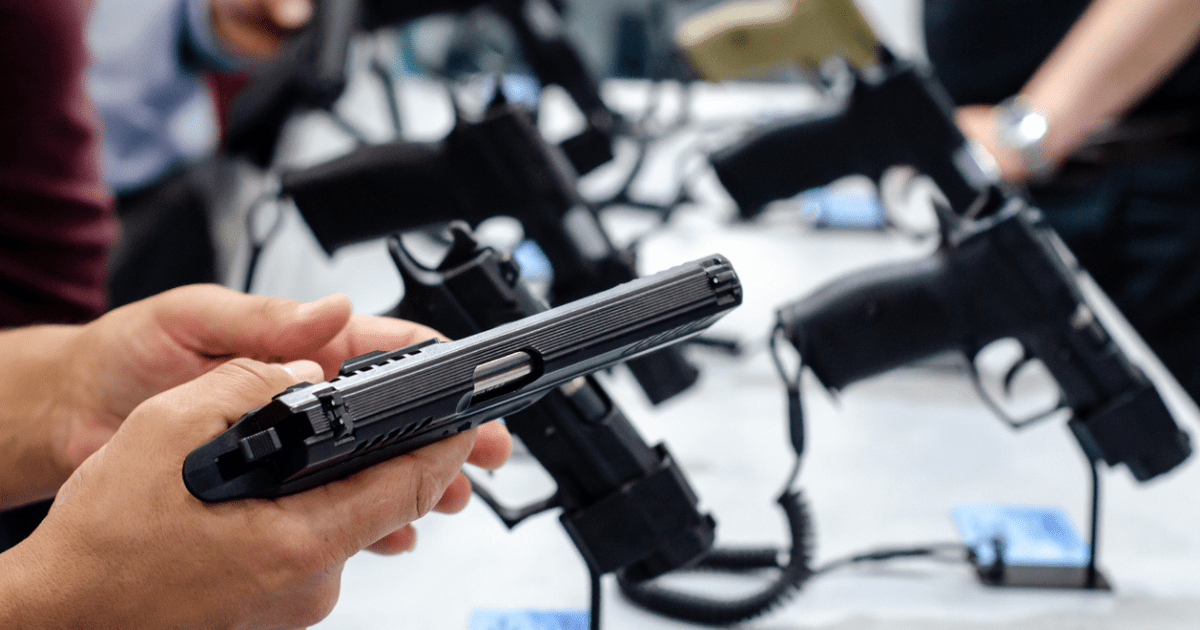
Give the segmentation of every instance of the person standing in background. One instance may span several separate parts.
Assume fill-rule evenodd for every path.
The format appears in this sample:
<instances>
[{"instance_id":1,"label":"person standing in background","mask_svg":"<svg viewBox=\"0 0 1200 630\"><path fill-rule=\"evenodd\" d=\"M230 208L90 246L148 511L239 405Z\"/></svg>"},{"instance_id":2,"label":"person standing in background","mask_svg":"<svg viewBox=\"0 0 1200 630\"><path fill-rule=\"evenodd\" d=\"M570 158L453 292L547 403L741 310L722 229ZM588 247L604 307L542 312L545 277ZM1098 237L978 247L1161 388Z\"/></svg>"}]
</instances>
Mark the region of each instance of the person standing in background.
<instances>
[{"instance_id":1,"label":"person standing in background","mask_svg":"<svg viewBox=\"0 0 1200 630\"><path fill-rule=\"evenodd\" d=\"M89 89L102 115L105 177L116 196L116 209L125 233L111 255L110 299L117 306L184 284L219 281L215 249L210 230L211 207L218 201L230 173L228 161L217 157L223 105L246 80L245 71L274 54L283 39L310 20L313 10L312 0L97 0L87 36L95 60L89 76Z\"/></svg>"},{"instance_id":2,"label":"person standing in background","mask_svg":"<svg viewBox=\"0 0 1200 630\"><path fill-rule=\"evenodd\" d=\"M87 19L88 3L81 0L65 2L29 2L21 0L0 0L0 78L7 86L0 102L0 328L36 323L65 323L92 320L105 310L106 252L119 235L110 196L102 178L98 159L100 143L97 115L83 87L88 54L81 36Z\"/></svg>"},{"instance_id":3,"label":"person standing in background","mask_svg":"<svg viewBox=\"0 0 1200 630\"><path fill-rule=\"evenodd\" d=\"M924 17L929 57L947 90L958 106L959 127L994 157L1005 181L1026 185L1033 200L1083 264L1194 399L1200 400L1200 52L1200 6L1193 0L926 0Z\"/></svg>"}]
</instances>

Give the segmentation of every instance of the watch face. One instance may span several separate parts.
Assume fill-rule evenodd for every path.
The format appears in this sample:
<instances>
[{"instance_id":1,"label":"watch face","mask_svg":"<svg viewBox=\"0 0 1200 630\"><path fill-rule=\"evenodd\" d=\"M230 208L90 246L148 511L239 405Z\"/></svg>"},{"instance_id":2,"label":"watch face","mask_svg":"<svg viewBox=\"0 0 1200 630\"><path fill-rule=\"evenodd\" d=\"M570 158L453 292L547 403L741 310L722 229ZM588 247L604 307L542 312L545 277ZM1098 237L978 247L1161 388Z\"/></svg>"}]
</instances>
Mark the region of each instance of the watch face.
<instances>
[{"instance_id":1,"label":"watch face","mask_svg":"<svg viewBox=\"0 0 1200 630\"><path fill-rule=\"evenodd\" d=\"M1021 150L1039 142L1044 138L1048 130L1048 125L1045 117L1033 109L1018 101L1009 100L1000 105L999 132L1000 139L1012 149Z\"/></svg>"},{"instance_id":2,"label":"watch face","mask_svg":"<svg viewBox=\"0 0 1200 630\"><path fill-rule=\"evenodd\" d=\"M997 133L999 140L1009 148L1019 154L1033 175L1045 175L1050 169L1050 165L1045 155L1043 143L1048 131L1048 121L1042 114L1018 97L1013 97L998 104Z\"/></svg>"},{"instance_id":3,"label":"watch face","mask_svg":"<svg viewBox=\"0 0 1200 630\"><path fill-rule=\"evenodd\" d=\"M1036 142L1045 136L1048 129L1047 120L1042 116L1034 112L1028 112L1017 121L1014 129L1019 137L1025 139L1029 142Z\"/></svg>"}]
</instances>

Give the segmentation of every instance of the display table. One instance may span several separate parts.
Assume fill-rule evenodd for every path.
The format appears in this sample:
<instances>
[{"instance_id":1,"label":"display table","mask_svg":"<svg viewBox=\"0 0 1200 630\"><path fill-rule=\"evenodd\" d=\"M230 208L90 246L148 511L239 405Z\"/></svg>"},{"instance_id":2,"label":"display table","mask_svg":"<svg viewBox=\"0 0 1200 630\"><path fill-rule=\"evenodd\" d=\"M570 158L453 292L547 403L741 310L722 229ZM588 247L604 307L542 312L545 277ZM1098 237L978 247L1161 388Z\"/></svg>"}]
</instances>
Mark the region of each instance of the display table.
<instances>
[{"instance_id":1,"label":"display table","mask_svg":"<svg viewBox=\"0 0 1200 630\"><path fill-rule=\"evenodd\" d=\"M809 376L804 382L808 435L800 483L814 516L815 565L881 546L914 546L959 540L949 515L953 505L974 502L1062 506L1081 531L1088 520L1089 473L1076 442L1060 418L1015 431L1002 424L979 401L964 372L944 360L866 380L832 397ZM665 440L718 525L719 544L785 544L784 520L774 501L793 461L787 444L784 392L766 348L775 308L843 272L879 262L923 255L933 244L890 233L817 231L783 212L754 223L731 223L728 204L704 177L697 180L702 203L678 211L668 225L642 240L639 250L641 271L650 272L715 252L725 254L738 270L745 289L745 304L716 325L712 334L739 339L746 353L735 358L696 346L688 350L703 374L694 389L654 409L623 369L602 377L617 402L650 443ZM1148 484L1137 484L1124 469L1103 470L1100 567L1114 586L1113 592L995 589L980 585L969 565L917 559L858 564L815 577L784 606L746 626L751 628L904 629L1191 629L1200 625L1200 470L1194 457L1177 470ZM588 574L553 513L535 517L510 532L477 500L458 516L431 515L418 522L419 544L414 552L391 558L364 553L346 563L340 602L318 630L467 630L471 612L480 609L580 609L588 607ZM255 289L307 300L335 290L350 294L360 312L380 312L395 303L402 290L381 243L367 243L325 259L294 215L289 215L282 235L266 249ZM742 121L812 106L812 94L802 89L710 86L693 101L696 124L719 136L721 117L740 111ZM518 452L507 466L485 480L507 503L520 503L549 494L551 484L535 461ZM604 579L603 628L642 630L688 626L638 609L622 599L611 576ZM752 580L703 576L675 582L689 589L726 595L754 590ZM620 240L645 230L646 214L617 211L604 217ZM608 96L635 109L645 86L614 86ZM639 194L653 198L670 161L664 158L662 170L649 172ZM417 136L436 137L442 121L407 129ZM658 149L668 154L697 139L685 135ZM1195 416L1183 419L1185 430L1200 436ZM605 185L588 181L594 195Z\"/></svg>"}]
</instances>

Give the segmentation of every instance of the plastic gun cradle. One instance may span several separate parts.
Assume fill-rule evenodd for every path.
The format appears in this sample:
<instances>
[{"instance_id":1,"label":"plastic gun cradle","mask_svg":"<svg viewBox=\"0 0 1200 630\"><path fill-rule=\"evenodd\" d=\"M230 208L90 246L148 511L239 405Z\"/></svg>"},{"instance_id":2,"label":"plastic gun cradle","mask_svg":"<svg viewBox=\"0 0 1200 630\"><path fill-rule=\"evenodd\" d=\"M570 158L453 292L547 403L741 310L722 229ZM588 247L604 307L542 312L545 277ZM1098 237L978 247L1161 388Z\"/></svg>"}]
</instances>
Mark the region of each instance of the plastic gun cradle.
<instances>
[{"instance_id":1,"label":"plastic gun cradle","mask_svg":"<svg viewBox=\"0 0 1200 630\"><path fill-rule=\"evenodd\" d=\"M527 407L555 387L628 358L696 334L741 302L741 285L728 260L716 255L618 286L610 290L451 343L430 341L390 352L373 352L346 361L335 379L318 384L301 383L282 392L269 403L244 415L232 427L187 455L182 475L189 492L207 503L294 493L350 474L368 466Z\"/></svg>"},{"instance_id":2,"label":"plastic gun cradle","mask_svg":"<svg viewBox=\"0 0 1200 630\"><path fill-rule=\"evenodd\" d=\"M1112 338L1081 293L1074 275L1084 273L1053 231L1042 223L1040 212L1012 199L996 214L955 232L933 255L909 263L884 266L850 274L779 310L779 327L824 386L835 389L942 351L958 350L973 358L988 342L1013 337L1023 345L1027 357L1040 359L1058 383L1064 406L1074 411L1068 425L1089 458L1112 465L1125 464L1138 481L1147 481L1180 465L1191 453L1188 435L1179 429L1155 387Z\"/></svg>"}]
</instances>

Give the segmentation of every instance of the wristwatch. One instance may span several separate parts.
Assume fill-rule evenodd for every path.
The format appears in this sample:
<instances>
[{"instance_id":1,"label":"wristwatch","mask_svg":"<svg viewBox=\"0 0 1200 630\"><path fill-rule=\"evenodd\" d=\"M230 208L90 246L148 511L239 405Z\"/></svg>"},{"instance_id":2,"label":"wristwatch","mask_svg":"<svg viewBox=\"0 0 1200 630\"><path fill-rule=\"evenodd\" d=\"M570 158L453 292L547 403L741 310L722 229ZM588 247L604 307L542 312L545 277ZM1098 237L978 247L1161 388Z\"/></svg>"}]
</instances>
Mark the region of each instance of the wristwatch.
<instances>
[{"instance_id":1,"label":"wristwatch","mask_svg":"<svg viewBox=\"0 0 1200 630\"><path fill-rule=\"evenodd\" d=\"M998 123L997 135L1000 141L1008 148L1020 156L1032 180L1047 179L1055 170L1047 156L1044 144L1049 128L1046 117L1021 96L1017 95L1006 99L997 105Z\"/></svg>"}]
</instances>

